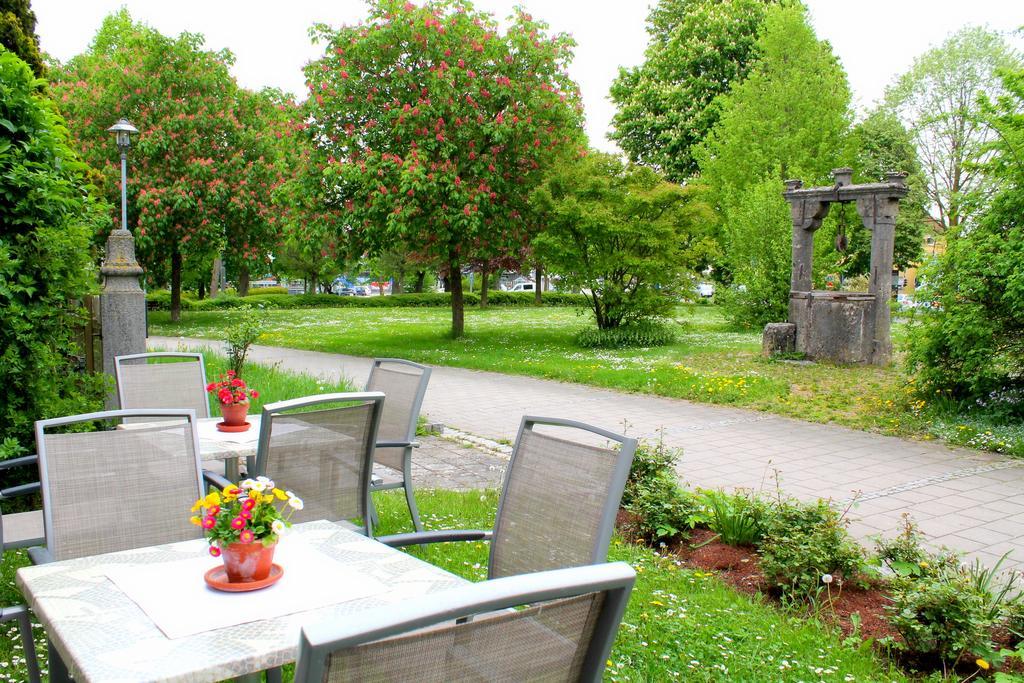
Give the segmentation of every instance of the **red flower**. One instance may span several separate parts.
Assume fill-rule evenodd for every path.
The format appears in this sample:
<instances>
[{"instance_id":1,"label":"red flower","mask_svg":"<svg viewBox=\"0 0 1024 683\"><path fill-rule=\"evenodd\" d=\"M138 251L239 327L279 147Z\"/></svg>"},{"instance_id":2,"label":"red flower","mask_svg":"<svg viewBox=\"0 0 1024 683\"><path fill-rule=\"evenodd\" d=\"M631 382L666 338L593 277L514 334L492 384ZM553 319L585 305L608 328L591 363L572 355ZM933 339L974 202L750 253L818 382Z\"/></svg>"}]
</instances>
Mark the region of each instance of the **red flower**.
<instances>
[{"instance_id":1,"label":"red flower","mask_svg":"<svg viewBox=\"0 0 1024 683\"><path fill-rule=\"evenodd\" d=\"M246 511L251 511L255 507L256 503L253 499L248 498L242 502L242 509Z\"/></svg>"},{"instance_id":2,"label":"red flower","mask_svg":"<svg viewBox=\"0 0 1024 683\"><path fill-rule=\"evenodd\" d=\"M250 392L250 394L251 398L255 399L259 397L259 392L254 390Z\"/></svg>"},{"instance_id":3,"label":"red flower","mask_svg":"<svg viewBox=\"0 0 1024 683\"><path fill-rule=\"evenodd\" d=\"M209 515L204 517L201 524L204 529L212 529L216 525L216 521L215 517Z\"/></svg>"},{"instance_id":4,"label":"red flower","mask_svg":"<svg viewBox=\"0 0 1024 683\"><path fill-rule=\"evenodd\" d=\"M209 551L210 555L214 557L217 557L221 555L221 551L219 547L215 546L210 546Z\"/></svg>"},{"instance_id":5,"label":"red flower","mask_svg":"<svg viewBox=\"0 0 1024 683\"><path fill-rule=\"evenodd\" d=\"M246 520L241 517L236 517L231 521L230 525L232 529L239 530L243 529L246 525Z\"/></svg>"},{"instance_id":6,"label":"red flower","mask_svg":"<svg viewBox=\"0 0 1024 683\"><path fill-rule=\"evenodd\" d=\"M220 510L220 505L213 505L207 509L207 515L214 516L218 514Z\"/></svg>"},{"instance_id":7,"label":"red flower","mask_svg":"<svg viewBox=\"0 0 1024 683\"><path fill-rule=\"evenodd\" d=\"M240 532L239 538L239 542L244 543L252 543L255 537L253 531L246 529Z\"/></svg>"}]
</instances>

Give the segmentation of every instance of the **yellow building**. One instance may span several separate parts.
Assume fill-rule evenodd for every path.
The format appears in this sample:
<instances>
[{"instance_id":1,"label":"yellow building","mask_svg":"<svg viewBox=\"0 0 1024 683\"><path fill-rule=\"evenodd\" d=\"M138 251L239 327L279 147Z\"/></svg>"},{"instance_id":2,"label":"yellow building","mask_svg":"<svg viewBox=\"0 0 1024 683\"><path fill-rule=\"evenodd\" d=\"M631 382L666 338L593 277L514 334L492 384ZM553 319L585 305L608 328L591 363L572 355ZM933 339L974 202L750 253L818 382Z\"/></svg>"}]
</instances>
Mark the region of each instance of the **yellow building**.
<instances>
[{"instance_id":1,"label":"yellow building","mask_svg":"<svg viewBox=\"0 0 1024 683\"><path fill-rule=\"evenodd\" d=\"M918 280L919 267L929 263L943 254L946 249L945 236L940 232L941 224L933 220L929 220L925 233L922 251L923 255L921 263L910 267L905 270L894 273L894 282L897 286L900 294L912 295L921 284Z\"/></svg>"}]
</instances>

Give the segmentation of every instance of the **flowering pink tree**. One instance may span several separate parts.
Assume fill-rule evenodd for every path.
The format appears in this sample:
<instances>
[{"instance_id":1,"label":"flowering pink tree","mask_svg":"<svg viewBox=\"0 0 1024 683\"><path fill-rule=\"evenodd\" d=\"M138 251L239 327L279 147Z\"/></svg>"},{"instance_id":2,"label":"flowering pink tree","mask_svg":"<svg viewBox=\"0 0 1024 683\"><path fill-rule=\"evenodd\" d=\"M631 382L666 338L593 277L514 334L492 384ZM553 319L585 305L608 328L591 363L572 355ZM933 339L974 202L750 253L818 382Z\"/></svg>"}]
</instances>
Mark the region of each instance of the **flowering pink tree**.
<instances>
[{"instance_id":1,"label":"flowering pink tree","mask_svg":"<svg viewBox=\"0 0 1024 683\"><path fill-rule=\"evenodd\" d=\"M476 11L464 0L435 0L419 6L394 0L372 0L366 22L334 31L322 25L316 29L317 38L326 44L325 55L305 68L310 91L311 133L324 166L323 177L346 212L346 241L353 253L378 253L396 243L435 259L452 275L452 335L462 336L464 328L461 270L473 257L474 245L486 243L488 253L505 253L526 242L525 215L530 190L538 184L551 162L567 148L580 146L582 113L577 88L566 73L574 42L566 35L547 36L545 25L519 10L503 34L492 16Z\"/></svg>"}]
</instances>

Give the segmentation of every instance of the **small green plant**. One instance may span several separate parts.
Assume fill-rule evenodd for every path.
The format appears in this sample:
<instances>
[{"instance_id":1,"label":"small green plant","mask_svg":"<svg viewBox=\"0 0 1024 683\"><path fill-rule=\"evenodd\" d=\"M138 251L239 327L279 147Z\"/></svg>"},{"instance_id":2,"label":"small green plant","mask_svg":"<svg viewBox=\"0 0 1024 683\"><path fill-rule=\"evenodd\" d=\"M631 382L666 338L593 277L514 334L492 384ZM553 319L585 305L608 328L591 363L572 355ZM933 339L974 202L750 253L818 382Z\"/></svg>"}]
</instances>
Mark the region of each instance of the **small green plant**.
<instances>
[{"instance_id":1,"label":"small green plant","mask_svg":"<svg viewBox=\"0 0 1024 683\"><path fill-rule=\"evenodd\" d=\"M991 568L987 567L977 559L965 567L965 571L975 590L980 594L986 596L987 602L987 614L989 618L995 620L1010 616L1012 607L1021 605L1021 598L1017 582L1020 575L1015 571L1011 571L1003 576L1002 567L1010 554L1008 550Z\"/></svg>"},{"instance_id":2,"label":"small green plant","mask_svg":"<svg viewBox=\"0 0 1024 683\"><path fill-rule=\"evenodd\" d=\"M251 345L256 342L267 326L267 318L264 311L250 307L243 307L243 313L234 324L227 328L224 339L226 343L226 349L230 367L236 377L241 378L245 361Z\"/></svg>"},{"instance_id":3,"label":"small green plant","mask_svg":"<svg viewBox=\"0 0 1024 683\"><path fill-rule=\"evenodd\" d=\"M636 449L622 499L622 507L628 507L637 494L640 488L653 486L657 480L669 477L674 481L675 473L675 468L682 455L682 450L669 447L665 444L663 432L656 441L640 441Z\"/></svg>"},{"instance_id":4,"label":"small green plant","mask_svg":"<svg viewBox=\"0 0 1024 683\"><path fill-rule=\"evenodd\" d=\"M849 536L845 515L839 513L823 500L810 504L781 499L759 508L763 533L758 548L761 554L761 567L770 583L788 600L813 600L826 588L823 577L836 581L837 588L845 581L861 579L865 564L863 549Z\"/></svg>"},{"instance_id":5,"label":"small green plant","mask_svg":"<svg viewBox=\"0 0 1024 683\"><path fill-rule=\"evenodd\" d=\"M700 499L693 493L678 486L675 473L662 472L653 478L646 480L637 486L631 501L626 509L636 515L632 530L647 543L667 543L685 538L696 525L706 521Z\"/></svg>"},{"instance_id":6,"label":"small green plant","mask_svg":"<svg viewBox=\"0 0 1024 683\"><path fill-rule=\"evenodd\" d=\"M604 348L645 347L663 346L675 342L677 324L667 321L650 319L628 323L616 328L605 329L591 328L582 329L576 334L575 341L581 348Z\"/></svg>"},{"instance_id":7,"label":"small green plant","mask_svg":"<svg viewBox=\"0 0 1024 683\"><path fill-rule=\"evenodd\" d=\"M718 538L726 544L736 546L749 546L754 545L761 540L762 532L755 503L751 496L744 494L728 494L720 490L706 490L701 493L701 501L707 510L710 529L718 534Z\"/></svg>"}]
</instances>

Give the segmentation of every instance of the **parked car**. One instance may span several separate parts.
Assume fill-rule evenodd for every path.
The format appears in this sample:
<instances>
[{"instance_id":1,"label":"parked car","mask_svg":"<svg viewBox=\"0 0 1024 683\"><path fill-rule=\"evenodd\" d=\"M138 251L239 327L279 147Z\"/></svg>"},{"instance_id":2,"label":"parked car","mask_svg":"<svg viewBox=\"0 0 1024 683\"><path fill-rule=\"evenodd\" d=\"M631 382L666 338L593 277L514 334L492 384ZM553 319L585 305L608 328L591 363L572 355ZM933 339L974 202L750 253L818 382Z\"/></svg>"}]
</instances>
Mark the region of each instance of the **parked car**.
<instances>
[{"instance_id":1,"label":"parked car","mask_svg":"<svg viewBox=\"0 0 1024 683\"><path fill-rule=\"evenodd\" d=\"M534 283L530 282L521 282L514 285L509 291L516 292L533 292L535 287Z\"/></svg>"},{"instance_id":2,"label":"parked car","mask_svg":"<svg viewBox=\"0 0 1024 683\"><path fill-rule=\"evenodd\" d=\"M700 297L705 298L712 298L714 295L714 288L713 284L704 282L697 285L697 292Z\"/></svg>"},{"instance_id":3,"label":"parked car","mask_svg":"<svg viewBox=\"0 0 1024 683\"><path fill-rule=\"evenodd\" d=\"M371 296L371 290L369 286L363 285L358 285L353 288L353 292L355 296Z\"/></svg>"}]
</instances>

